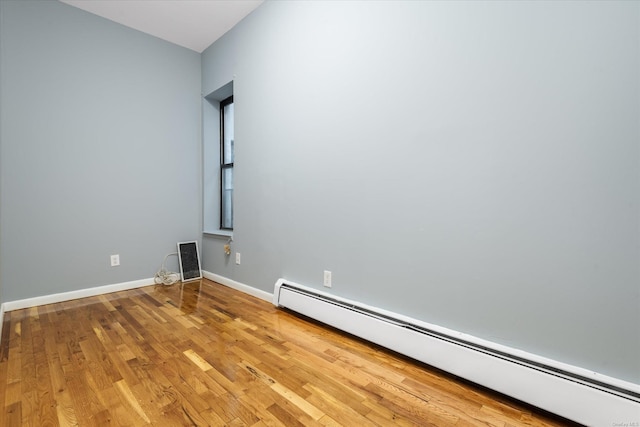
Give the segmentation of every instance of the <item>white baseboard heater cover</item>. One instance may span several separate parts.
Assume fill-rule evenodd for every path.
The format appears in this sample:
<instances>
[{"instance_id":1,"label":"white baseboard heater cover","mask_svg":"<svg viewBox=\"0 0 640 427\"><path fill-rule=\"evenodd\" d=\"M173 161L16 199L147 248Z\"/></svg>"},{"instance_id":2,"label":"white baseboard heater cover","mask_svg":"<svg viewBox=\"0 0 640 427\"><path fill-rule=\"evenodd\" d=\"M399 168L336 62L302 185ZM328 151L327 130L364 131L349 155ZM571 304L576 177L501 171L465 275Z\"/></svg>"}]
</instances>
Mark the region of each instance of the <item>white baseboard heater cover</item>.
<instances>
[{"instance_id":1,"label":"white baseboard heater cover","mask_svg":"<svg viewBox=\"0 0 640 427\"><path fill-rule=\"evenodd\" d=\"M455 375L579 423L591 426L640 425L640 385L627 382L493 343L383 310L338 297L279 278L275 285L273 305L286 308Z\"/></svg>"}]
</instances>

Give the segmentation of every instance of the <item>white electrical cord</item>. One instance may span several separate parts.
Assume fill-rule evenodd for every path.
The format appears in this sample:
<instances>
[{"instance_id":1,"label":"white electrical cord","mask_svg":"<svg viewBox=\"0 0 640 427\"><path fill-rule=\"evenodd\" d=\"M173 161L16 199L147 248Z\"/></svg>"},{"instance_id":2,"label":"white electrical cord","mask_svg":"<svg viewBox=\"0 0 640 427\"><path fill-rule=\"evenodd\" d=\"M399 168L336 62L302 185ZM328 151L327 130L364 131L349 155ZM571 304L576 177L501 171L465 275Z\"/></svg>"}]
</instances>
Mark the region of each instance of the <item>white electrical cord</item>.
<instances>
[{"instance_id":1,"label":"white electrical cord","mask_svg":"<svg viewBox=\"0 0 640 427\"><path fill-rule=\"evenodd\" d=\"M179 281L180 277L178 273L172 272L167 271L164 266L167 258L171 255L179 255L175 252L166 255L162 263L160 268L155 276L155 284L171 285Z\"/></svg>"}]
</instances>

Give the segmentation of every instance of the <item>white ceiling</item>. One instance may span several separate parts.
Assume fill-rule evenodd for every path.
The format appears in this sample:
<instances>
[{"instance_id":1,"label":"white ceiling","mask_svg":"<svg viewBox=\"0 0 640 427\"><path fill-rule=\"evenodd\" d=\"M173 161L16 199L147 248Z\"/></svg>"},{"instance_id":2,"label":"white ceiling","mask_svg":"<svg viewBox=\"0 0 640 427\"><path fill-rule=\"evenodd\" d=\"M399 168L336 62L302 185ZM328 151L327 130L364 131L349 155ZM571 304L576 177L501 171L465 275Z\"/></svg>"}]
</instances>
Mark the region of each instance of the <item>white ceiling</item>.
<instances>
[{"instance_id":1,"label":"white ceiling","mask_svg":"<svg viewBox=\"0 0 640 427\"><path fill-rule=\"evenodd\" d=\"M59 0L64 3L157 37L200 53L261 4L264 0Z\"/></svg>"}]
</instances>

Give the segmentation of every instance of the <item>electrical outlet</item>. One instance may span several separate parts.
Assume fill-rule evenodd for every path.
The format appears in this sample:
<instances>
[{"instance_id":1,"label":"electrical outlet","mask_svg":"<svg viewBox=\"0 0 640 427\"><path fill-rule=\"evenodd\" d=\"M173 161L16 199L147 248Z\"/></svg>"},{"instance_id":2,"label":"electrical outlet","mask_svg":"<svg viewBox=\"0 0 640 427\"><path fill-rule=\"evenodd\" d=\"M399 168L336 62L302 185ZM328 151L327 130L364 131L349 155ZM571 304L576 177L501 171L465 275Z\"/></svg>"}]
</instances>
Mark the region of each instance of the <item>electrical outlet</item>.
<instances>
[{"instance_id":1,"label":"electrical outlet","mask_svg":"<svg viewBox=\"0 0 640 427\"><path fill-rule=\"evenodd\" d=\"M241 263L241 254L238 252L236 252L235 263L238 265L242 264Z\"/></svg>"},{"instance_id":2,"label":"electrical outlet","mask_svg":"<svg viewBox=\"0 0 640 427\"><path fill-rule=\"evenodd\" d=\"M120 264L119 254L113 254L115 255L111 255L110 259L112 267L117 266L121 265Z\"/></svg>"},{"instance_id":3,"label":"electrical outlet","mask_svg":"<svg viewBox=\"0 0 640 427\"><path fill-rule=\"evenodd\" d=\"M332 282L332 275L331 271L324 270L324 277L323 286L325 287L329 287L329 289L332 285L331 280Z\"/></svg>"}]
</instances>

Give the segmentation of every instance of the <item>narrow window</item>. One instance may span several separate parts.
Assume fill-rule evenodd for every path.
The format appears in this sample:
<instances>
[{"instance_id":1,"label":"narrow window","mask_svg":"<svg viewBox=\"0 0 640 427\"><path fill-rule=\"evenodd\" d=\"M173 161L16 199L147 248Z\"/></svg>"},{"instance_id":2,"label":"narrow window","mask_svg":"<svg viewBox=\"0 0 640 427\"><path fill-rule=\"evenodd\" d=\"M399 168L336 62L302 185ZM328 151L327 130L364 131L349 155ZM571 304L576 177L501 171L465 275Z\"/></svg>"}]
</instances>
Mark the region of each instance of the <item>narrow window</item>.
<instances>
[{"instance_id":1,"label":"narrow window","mask_svg":"<svg viewBox=\"0 0 640 427\"><path fill-rule=\"evenodd\" d=\"M220 229L233 230L233 190L234 186L233 181L234 153L234 109L233 96L225 99L220 102L220 118L221 164L220 171L221 171L220 212Z\"/></svg>"}]
</instances>

